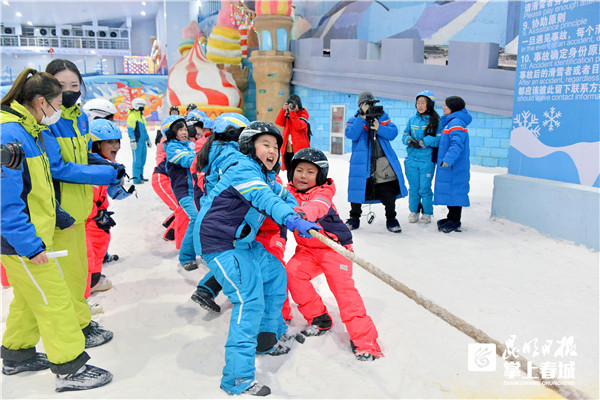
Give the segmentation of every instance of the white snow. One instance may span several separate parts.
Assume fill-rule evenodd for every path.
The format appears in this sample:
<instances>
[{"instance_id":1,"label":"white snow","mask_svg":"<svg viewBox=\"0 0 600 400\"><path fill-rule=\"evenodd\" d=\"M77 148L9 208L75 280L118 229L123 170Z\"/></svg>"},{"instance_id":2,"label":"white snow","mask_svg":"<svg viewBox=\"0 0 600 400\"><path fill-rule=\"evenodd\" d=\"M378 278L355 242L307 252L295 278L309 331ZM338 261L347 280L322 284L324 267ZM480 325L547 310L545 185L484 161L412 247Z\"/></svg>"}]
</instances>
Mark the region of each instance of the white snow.
<instances>
[{"instance_id":1,"label":"white snow","mask_svg":"<svg viewBox=\"0 0 600 400\"><path fill-rule=\"evenodd\" d=\"M397 201L398 218L404 230L399 235L386 231L382 205L372 206L377 217L371 226L363 216L360 229L354 232L355 252L401 282L503 343L515 334L517 345L537 338L539 346L548 340L556 340L573 335L578 356L568 359L575 362L575 386L592 398L599 398L598 374L599 352L599 253L563 240L555 240L525 226L502 219L490 218L494 174L506 173L506 169L471 166L471 207L463 209L463 233L440 234L435 225L408 224L407 198ZM221 314L208 314L189 298L206 269L186 272L178 268L174 243L162 241L162 220L170 213L148 184L138 185L138 198L110 202L116 223L109 252L119 254L120 260L106 265L103 272L114 282L112 290L94 295L106 312L93 318L116 334L111 343L88 350L92 364L112 371L115 380L107 386L89 391L54 394L54 376L48 371L2 377L2 399L45 398L177 399L190 398L229 398L219 387L231 306L222 294L216 300L222 307ZM496 357L496 372L469 372L467 346L474 341L356 265L354 269L355 282L378 329L385 358L372 362L358 362L354 357L334 299L322 276L314 280L334 320L334 328L324 336L308 338L303 345L292 342L292 352L282 357L257 356L257 379L272 388L272 398L350 399L375 398L558 398L557 394L544 387L505 385L503 359ZM344 220L349 210L346 194L349 156L330 156L330 174L339 189L334 202ZM12 296L12 288L2 290L2 331ZM290 329L297 333L306 323L295 307ZM131 155L126 139L117 159L131 166ZM564 361L550 355L527 358L537 363ZM149 152L145 175L150 178L154 165L154 148ZM445 218L446 207L435 207L434 220ZM294 251L293 238L287 243L287 260Z\"/></svg>"}]
</instances>

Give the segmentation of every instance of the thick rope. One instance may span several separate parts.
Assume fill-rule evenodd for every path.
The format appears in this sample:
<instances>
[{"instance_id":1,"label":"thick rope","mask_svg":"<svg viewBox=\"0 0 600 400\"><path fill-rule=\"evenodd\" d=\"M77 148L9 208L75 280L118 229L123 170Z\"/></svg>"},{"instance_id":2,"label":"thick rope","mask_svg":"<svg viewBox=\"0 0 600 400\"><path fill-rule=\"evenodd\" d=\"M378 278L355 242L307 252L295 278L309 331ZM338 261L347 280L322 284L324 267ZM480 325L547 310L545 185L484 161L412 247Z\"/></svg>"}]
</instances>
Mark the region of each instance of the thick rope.
<instances>
[{"instance_id":1,"label":"thick rope","mask_svg":"<svg viewBox=\"0 0 600 400\"><path fill-rule=\"evenodd\" d=\"M506 347L498 341L490 337L482 331L416 292L386 273L329 238L320 233L316 229L312 229L308 232L316 238L337 252L350 260L398 291L405 295L430 312L473 339L477 342L482 343L492 343L496 345L496 353L501 358L506 351ZM556 379L548 380L542 377L539 367L533 365L534 375L544 386L556 392L565 398L571 400L590 399L587 395L575 388L564 385L556 385L550 382L556 381ZM526 372L527 360L522 357L520 369ZM515 361L510 356L507 361Z\"/></svg>"}]
</instances>

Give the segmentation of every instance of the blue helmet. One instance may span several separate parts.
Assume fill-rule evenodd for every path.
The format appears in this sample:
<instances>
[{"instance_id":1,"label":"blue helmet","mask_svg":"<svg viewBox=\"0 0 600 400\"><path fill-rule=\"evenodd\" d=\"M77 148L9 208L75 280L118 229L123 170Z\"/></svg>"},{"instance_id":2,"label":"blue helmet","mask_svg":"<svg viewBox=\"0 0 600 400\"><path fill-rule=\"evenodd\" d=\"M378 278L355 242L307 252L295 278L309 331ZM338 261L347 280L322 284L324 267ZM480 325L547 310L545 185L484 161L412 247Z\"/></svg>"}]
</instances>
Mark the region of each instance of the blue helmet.
<instances>
[{"instance_id":1,"label":"blue helmet","mask_svg":"<svg viewBox=\"0 0 600 400\"><path fill-rule=\"evenodd\" d=\"M90 122L90 131L91 137L93 142L100 141L119 139L122 139L122 134L118 126L114 122L104 119L97 119Z\"/></svg>"},{"instance_id":2,"label":"blue helmet","mask_svg":"<svg viewBox=\"0 0 600 400\"><path fill-rule=\"evenodd\" d=\"M164 134L171 126L174 123L178 120L183 120L185 123L185 119L183 116L177 115L170 115L164 119L161 125L161 132Z\"/></svg>"},{"instance_id":3,"label":"blue helmet","mask_svg":"<svg viewBox=\"0 0 600 400\"><path fill-rule=\"evenodd\" d=\"M434 94L430 91L426 90L419 92L416 97L418 100L418 97L423 96L428 98L431 99L434 104L436 99Z\"/></svg>"},{"instance_id":4,"label":"blue helmet","mask_svg":"<svg viewBox=\"0 0 600 400\"><path fill-rule=\"evenodd\" d=\"M195 116L199 118L204 117L208 117L206 113L204 111L197 109L193 109L188 112L187 116Z\"/></svg>"},{"instance_id":5,"label":"blue helmet","mask_svg":"<svg viewBox=\"0 0 600 400\"><path fill-rule=\"evenodd\" d=\"M220 115L215 119L214 124L213 131L217 133L223 133L227 127L231 126L237 128L243 128L250 124L250 121L246 117L241 114L237 113L225 113Z\"/></svg>"},{"instance_id":6,"label":"blue helmet","mask_svg":"<svg viewBox=\"0 0 600 400\"><path fill-rule=\"evenodd\" d=\"M208 129L213 129L214 125L214 121L208 117L205 117L201 119L203 123L203 128Z\"/></svg>"}]
</instances>

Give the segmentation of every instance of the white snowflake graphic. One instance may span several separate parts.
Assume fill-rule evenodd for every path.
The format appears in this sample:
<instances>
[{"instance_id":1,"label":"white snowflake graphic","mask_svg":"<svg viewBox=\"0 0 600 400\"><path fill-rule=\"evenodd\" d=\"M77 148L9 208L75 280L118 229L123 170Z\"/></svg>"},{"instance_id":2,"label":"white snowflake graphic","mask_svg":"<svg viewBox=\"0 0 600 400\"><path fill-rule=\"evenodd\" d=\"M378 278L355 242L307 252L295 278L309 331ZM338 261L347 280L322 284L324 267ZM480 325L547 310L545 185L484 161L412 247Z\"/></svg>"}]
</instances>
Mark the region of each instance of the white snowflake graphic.
<instances>
[{"instance_id":1,"label":"white snowflake graphic","mask_svg":"<svg viewBox=\"0 0 600 400\"><path fill-rule=\"evenodd\" d=\"M555 113L555 108L551 106L550 111L551 112L545 111L542 115L547 119L543 121L543 126L548 126L548 129L550 132L554 130L555 127L560 127L560 122L559 120L562 115L560 111Z\"/></svg>"},{"instance_id":2,"label":"white snowflake graphic","mask_svg":"<svg viewBox=\"0 0 600 400\"><path fill-rule=\"evenodd\" d=\"M537 137L539 136L540 132L540 127L536 115L528 111L524 111L519 114L513 119L513 123L516 124L516 128L521 127L528 129L531 132Z\"/></svg>"}]
</instances>

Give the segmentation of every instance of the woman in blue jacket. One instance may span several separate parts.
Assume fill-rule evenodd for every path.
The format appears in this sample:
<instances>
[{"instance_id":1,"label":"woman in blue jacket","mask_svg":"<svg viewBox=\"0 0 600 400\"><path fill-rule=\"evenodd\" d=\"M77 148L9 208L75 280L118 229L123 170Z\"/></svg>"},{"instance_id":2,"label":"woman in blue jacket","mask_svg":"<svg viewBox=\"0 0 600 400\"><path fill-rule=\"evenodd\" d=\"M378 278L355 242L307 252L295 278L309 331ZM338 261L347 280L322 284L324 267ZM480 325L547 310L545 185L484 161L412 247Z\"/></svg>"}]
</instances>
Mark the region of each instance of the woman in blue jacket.
<instances>
[{"instance_id":1,"label":"woman in blue jacket","mask_svg":"<svg viewBox=\"0 0 600 400\"><path fill-rule=\"evenodd\" d=\"M391 145L391 141L397 137L399 131L386 112L374 119L371 126L367 126L367 110L376 102L371 92L364 92L359 95L358 103L359 109L346 123L345 136L352 141L352 152L350 160L348 191L348 200L351 204L350 218L346 222L347 226L352 230L359 228L362 211L362 204L368 204L381 202L385 208L387 229L392 232L401 233L401 227L396 218L395 203L396 199L406 196L407 190L404 184L404 178L399 160Z\"/></svg>"},{"instance_id":2,"label":"woman in blue jacket","mask_svg":"<svg viewBox=\"0 0 600 400\"><path fill-rule=\"evenodd\" d=\"M435 179L434 200L434 205L445 205L449 208L447 218L437 221L439 231L447 233L454 231L460 231L462 207L466 207L470 205L468 196L470 175L469 144L469 137L467 127L473 119L466 110L464 100L456 95L446 98L441 121L444 128L439 144L438 167Z\"/></svg>"},{"instance_id":3,"label":"woman in blue jacket","mask_svg":"<svg viewBox=\"0 0 600 400\"><path fill-rule=\"evenodd\" d=\"M269 181L268 173L279 166L279 147L283 141L281 134L272 124L254 122L241 133L239 140L239 152L231 153L226 166L210 165L223 173L217 183L201 200L201 206L194 230L194 242L197 253L202 255L233 306L227 342L225 348L225 365L220 387L230 395L246 393L262 396L268 395L271 391L268 387L255 382L255 353L282 354L290 350L278 344L277 337L283 319L281 311L286 295L286 273L280 261L254 239L267 214L275 222L308 236L308 229L319 229L318 225L301 219L291 206L274 193L273 187L282 188ZM206 144L203 149L204 157L199 157L196 168L200 172L211 160L207 156L211 153Z\"/></svg>"},{"instance_id":4,"label":"woman in blue jacket","mask_svg":"<svg viewBox=\"0 0 600 400\"><path fill-rule=\"evenodd\" d=\"M433 193L431 186L435 169L435 162L432 158L433 149L438 147L442 129L438 115L434 108L435 104L435 97L431 91L422 91L416 97L416 115L410 118L404 131L402 141L407 147L407 156L405 160L405 168L407 179L409 183L409 209L410 213L408 219L409 223L416 223L419 219L419 205L422 201L423 214L419 222L429 224L433 213Z\"/></svg>"}]
</instances>

